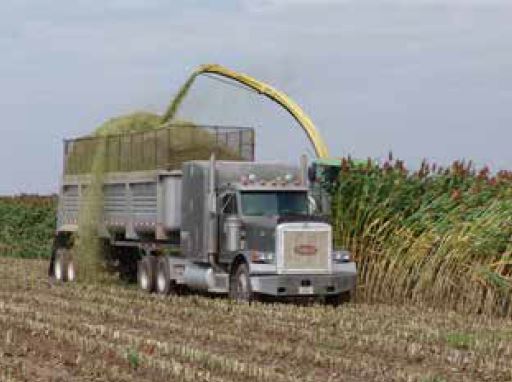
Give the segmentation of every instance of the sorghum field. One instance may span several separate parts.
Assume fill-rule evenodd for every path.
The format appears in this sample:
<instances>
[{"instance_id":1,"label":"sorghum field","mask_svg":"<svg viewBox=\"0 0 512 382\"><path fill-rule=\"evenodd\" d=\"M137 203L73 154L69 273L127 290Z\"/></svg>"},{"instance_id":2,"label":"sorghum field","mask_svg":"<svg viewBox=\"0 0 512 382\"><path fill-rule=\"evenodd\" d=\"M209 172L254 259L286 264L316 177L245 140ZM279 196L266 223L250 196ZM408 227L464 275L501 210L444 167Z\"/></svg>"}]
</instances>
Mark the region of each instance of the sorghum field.
<instances>
[{"instance_id":1,"label":"sorghum field","mask_svg":"<svg viewBox=\"0 0 512 382\"><path fill-rule=\"evenodd\" d=\"M512 176L507 171L492 175L487 168L477 170L470 163L456 162L445 169L424 163L418 171L408 172L402 162L390 159L382 165L361 165L344 158L340 175L326 185L332 194L333 208L332 220L337 244L350 249L356 256L360 271L357 302L335 309L318 305L276 304L235 304L226 299L193 295L166 297L145 295L129 285L110 283L53 284L47 277L47 258L50 252L56 204L55 198L28 196L0 199L0 381L157 381L162 380L206 381L210 380L329 381L512 381L511 275L512 271Z\"/></svg>"},{"instance_id":2,"label":"sorghum field","mask_svg":"<svg viewBox=\"0 0 512 382\"><path fill-rule=\"evenodd\" d=\"M366 165L356 164L349 159L342 159L341 174L326 186L331 190L333 201L333 226L338 245L348 248L354 253L359 265L360 277L359 295L366 301L400 303L426 304L433 307L444 307L464 312L512 316L512 173L504 170L492 175L488 168L477 169L470 163L456 161L446 169L424 162L416 172L407 171L402 161L394 160L390 154L390 159L380 166L369 161Z\"/></svg>"}]
</instances>

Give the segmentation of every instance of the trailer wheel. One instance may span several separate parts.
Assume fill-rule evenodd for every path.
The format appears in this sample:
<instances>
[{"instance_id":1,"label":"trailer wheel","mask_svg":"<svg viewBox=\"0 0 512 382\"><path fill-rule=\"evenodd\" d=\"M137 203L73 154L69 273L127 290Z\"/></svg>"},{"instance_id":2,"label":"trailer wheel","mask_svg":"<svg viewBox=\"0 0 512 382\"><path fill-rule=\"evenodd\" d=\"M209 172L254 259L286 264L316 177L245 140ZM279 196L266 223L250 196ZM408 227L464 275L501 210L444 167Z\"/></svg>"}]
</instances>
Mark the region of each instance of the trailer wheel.
<instances>
[{"instance_id":1,"label":"trailer wheel","mask_svg":"<svg viewBox=\"0 0 512 382\"><path fill-rule=\"evenodd\" d=\"M53 275L56 280L61 282L65 281L64 278L64 271L65 267L64 260L64 253L65 249L61 248L60 248L56 250L56 251L53 268Z\"/></svg>"},{"instance_id":2,"label":"trailer wheel","mask_svg":"<svg viewBox=\"0 0 512 382\"><path fill-rule=\"evenodd\" d=\"M158 294L167 295L171 294L173 291L173 283L170 279L170 274L169 261L167 256L162 256L157 259L156 276L156 290Z\"/></svg>"},{"instance_id":3,"label":"trailer wheel","mask_svg":"<svg viewBox=\"0 0 512 382\"><path fill-rule=\"evenodd\" d=\"M139 288L145 292L150 293L155 290L155 279L156 261L157 259L153 256L145 256L138 262L137 269L137 277Z\"/></svg>"},{"instance_id":4,"label":"trailer wheel","mask_svg":"<svg viewBox=\"0 0 512 382\"><path fill-rule=\"evenodd\" d=\"M56 280L62 282L71 282L75 281L76 277L76 270L72 255L68 249L62 248L58 248L56 251L53 267L53 275Z\"/></svg>"},{"instance_id":5,"label":"trailer wheel","mask_svg":"<svg viewBox=\"0 0 512 382\"><path fill-rule=\"evenodd\" d=\"M66 281L70 282L74 282L76 279L76 266L73 255L68 250L66 254L67 259L66 263Z\"/></svg>"},{"instance_id":6,"label":"trailer wheel","mask_svg":"<svg viewBox=\"0 0 512 382\"><path fill-rule=\"evenodd\" d=\"M231 298L239 302L250 302L254 300L254 294L252 290L250 281L248 265L243 262L238 265L233 273L230 277L229 292L230 298Z\"/></svg>"}]
</instances>

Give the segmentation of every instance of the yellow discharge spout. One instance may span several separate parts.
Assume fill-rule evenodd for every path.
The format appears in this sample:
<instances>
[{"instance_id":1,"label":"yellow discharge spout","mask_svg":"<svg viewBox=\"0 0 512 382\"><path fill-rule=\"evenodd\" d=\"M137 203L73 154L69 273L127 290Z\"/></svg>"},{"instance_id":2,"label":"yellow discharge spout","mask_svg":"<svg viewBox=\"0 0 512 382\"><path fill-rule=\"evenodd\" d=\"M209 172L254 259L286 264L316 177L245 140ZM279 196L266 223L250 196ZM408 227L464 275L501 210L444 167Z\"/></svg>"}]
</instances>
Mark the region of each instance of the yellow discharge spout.
<instances>
[{"instance_id":1,"label":"yellow discharge spout","mask_svg":"<svg viewBox=\"0 0 512 382\"><path fill-rule=\"evenodd\" d=\"M293 116L293 117L300 125L307 135L314 148L318 158L328 158L329 154L327 146L309 116L302 110L300 106L284 93L263 82L260 81L246 74L236 72L217 64L205 64L196 69L182 87L167 110L163 118L164 123L173 120L176 113L196 77L202 74L215 74L233 80L246 86L269 98L280 105Z\"/></svg>"}]
</instances>

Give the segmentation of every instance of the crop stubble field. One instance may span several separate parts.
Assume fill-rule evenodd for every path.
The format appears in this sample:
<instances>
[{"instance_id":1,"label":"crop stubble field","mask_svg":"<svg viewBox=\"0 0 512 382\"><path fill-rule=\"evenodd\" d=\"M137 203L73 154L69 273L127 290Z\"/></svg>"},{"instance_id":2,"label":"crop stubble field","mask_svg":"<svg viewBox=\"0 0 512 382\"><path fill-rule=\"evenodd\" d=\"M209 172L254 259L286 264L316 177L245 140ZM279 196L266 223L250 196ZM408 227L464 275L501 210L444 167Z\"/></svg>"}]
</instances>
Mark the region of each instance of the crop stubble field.
<instances>
[{"instance_id":1,"label":"crop stubble field","mask_svg":"<svg viewBox=\"0 0 512 382\"><path fill-rule=\"evenodd\" d=\"M0 377L1 381L74 380L144 381L173 380L196 381L202 380L325 381L333 380L354 381L486 381L512 381L512 326L508 320L482 316L470 316L415 307L382 305L350 304L337 309L321 306L300 306L292 304L235 304L226 299L203 297L194 295L174 297L148 296L134 289L119 285L51 284L46 277L46 261L0 257Z\"/></svg>"}]
</instances>

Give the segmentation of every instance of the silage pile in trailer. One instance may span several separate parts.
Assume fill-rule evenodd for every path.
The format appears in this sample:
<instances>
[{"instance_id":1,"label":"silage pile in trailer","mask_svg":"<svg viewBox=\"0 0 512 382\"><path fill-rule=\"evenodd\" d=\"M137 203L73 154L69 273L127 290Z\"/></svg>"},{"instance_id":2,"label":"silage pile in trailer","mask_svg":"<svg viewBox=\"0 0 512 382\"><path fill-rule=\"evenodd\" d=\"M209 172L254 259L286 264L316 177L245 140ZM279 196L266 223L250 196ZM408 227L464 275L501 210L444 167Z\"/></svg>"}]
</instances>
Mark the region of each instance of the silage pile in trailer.
<instances>
[{"instance_id":1,"label":"silage pile in trailer","mask_svg":"<svg viewBox=\"0 0 512 382\"><path fill-rule=\"evenodd\" d=\"M94 135L78 139L71 143L67 155L65 173L71 175L89 173L93 167L100 147L104 149L104 171L111 172L139 171L161 169L179 169L184 161L195 159L200 160L208 159L213 152L218 159L229 160L239 160L243 159L239 150L239 142L242 146L251 143L253 133L247 132L225 131L220 128L205 128L199 127L189 122L177 122L161 124L158 116L146 113L138 113L113 119L96 130Z\"/></svg>"},{"instance_id":2,"label":"silage pile in trailer","mask_svg":"<svg viewBox=\"0 0 512 382\"><path fill-rule=\"evenodd\" d=\"M376 166L370 160L367 166L356 165L348 159L344 159L338 182L330 186L333 197L333 220L337 243L352 250L358 262L361 286L360 297L368 301L382 301L398 303L406 301L433 306L443 306L467 312L492 312L512 316L511 295L512 273L512 173L503 171L492 176L487 168L477 171L470 163L458 162L445 169L423 163L420 170L413 173L407 171L401 162L391 158L382 166Z\"/></svg>"},{"instance_id":3,"label":"silage pile in trailer","mask_svg":"<svg viewBox=\"0 0 512 382\"><path fill-rule=\"evenodd\" d=\"M229 142L218 142L218 136L187 122L163 123L161 117L153 113L140 112L109 120L95 131L94 135L74 142L67 156L65 171L67 175L90 174L90 183L85 192L79 214L79 230L75 250L80 277L90 281L103 279L106 273L102 272L104 260L103 255L104 248L98 238L97 230L102 217L103 205L103 183L105 174L109 172L154 170L159 169L179 169L182 162L189 160L208 159L213 152L217 158L227 160L237 160L242 159L239 153L228 147Z\"/></svg>"}]
</instances>

